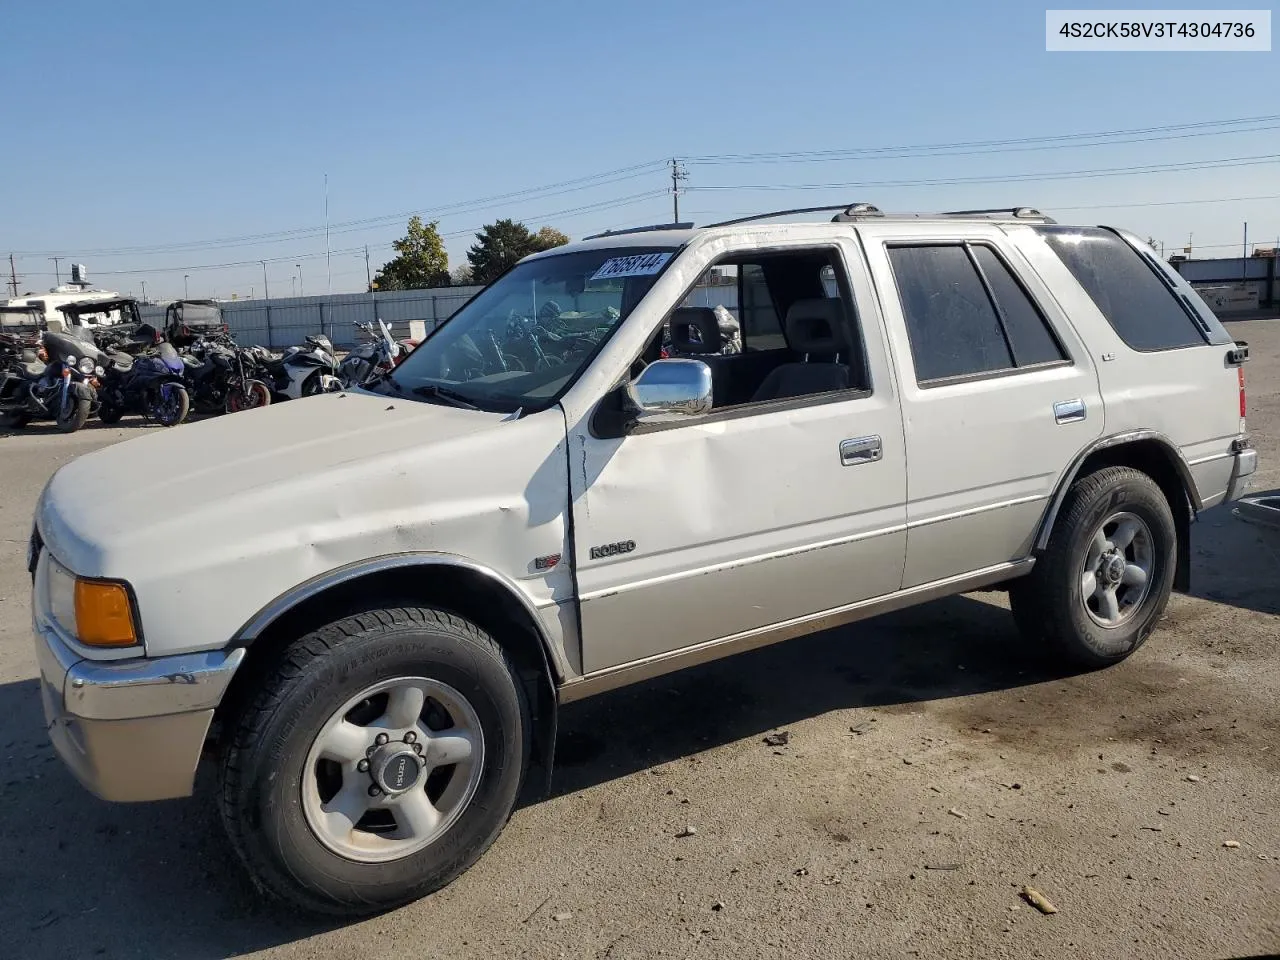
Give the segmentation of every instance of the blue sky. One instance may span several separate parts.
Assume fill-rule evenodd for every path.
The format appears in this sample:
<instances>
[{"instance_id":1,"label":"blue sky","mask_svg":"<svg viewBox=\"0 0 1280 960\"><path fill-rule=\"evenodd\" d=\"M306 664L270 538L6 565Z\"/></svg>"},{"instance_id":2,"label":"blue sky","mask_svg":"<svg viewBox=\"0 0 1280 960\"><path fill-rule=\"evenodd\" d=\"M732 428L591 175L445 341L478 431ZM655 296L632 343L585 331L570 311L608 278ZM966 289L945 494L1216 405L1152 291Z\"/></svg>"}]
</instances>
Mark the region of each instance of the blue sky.
<instances>
[{"instance_id":1,"label":"blue sky","mask_svg":"<svg viewBox=\"0 0 1280 960\"><path fill-rule=\"evenodd\" d=\"M262 258L268 258L271 295L289 295L300 261L305 292L325 292L324 174L329 180L333 290L363 289L365 243L377 267L404 226L389 215L434 209L655 162L608 180L440 214L453 265L461 262L475 228L502 215L559 227L574 237L597 229L670 219L664 158L1005 140L1280 114L1273 106L1278 53L1045 53L1043 3L680 2L607 3L435 3L229 2L214 4L9 0L0 12L5 53L0 58L1 120L9 145L0 155L0 257L15 250L22 293L53 285L52 252L86 264L102 286L160 297L182 295L184 273L192 296L262 294ZM1034 204L1068 219L1121 224L1179 247L1191 231L1198 253L1236 254L1246 219L1252 240L1273 242L1280 233L1280 199L1095 209L1090 206L1280 195L1280 163L1055 181L783 190L708 189L1019 175L1276 155L1280 159L1279 119L1244 132L1132 143L949 156L716 164L691 160L681 215L702 221L743 212L861 199L895 210ZM289 232L269 243L238 238Z\"/></svg>"}]
</instances>

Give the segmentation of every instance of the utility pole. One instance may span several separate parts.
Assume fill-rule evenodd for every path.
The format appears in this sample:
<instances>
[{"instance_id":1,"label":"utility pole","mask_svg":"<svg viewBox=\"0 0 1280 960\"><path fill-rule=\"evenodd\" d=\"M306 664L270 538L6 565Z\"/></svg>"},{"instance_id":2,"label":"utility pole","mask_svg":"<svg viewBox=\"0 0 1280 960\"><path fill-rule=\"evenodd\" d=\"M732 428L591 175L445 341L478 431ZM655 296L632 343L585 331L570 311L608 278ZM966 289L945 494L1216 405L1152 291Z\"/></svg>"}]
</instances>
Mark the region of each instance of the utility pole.
<instances>
[{"instance_id":1,"label":"utility pole","mask_svg":"<svg viewBox=\"0 0 1280 960\"><path fill-rule=\"evenodd\" d=\"M688 174L686 170L680 166L677 159L673 157L670 161L671 171L673 210L673 223L680 223L679 212L679 205L680 181L688 179Z\"/></svg>"},{"instance_id":2,"label":"utility pole","mask_svg":"<svg viewBox=\"0 0 1280 960\"><path fill-rule=\"evenodd\" d=\"M189 274L184 274L184 299L189 299L189 287L188 289Z\"/></svg>"},{"instance_id":3,"label":"utility pole","mask_svg":"<svg viewBox=\"0 0 1280 960\"><path fill-rule=\"evenodd\" d=\"M49 257L54 262L55 268L55 272L56 286L60 286L60 276L59 263L62 258L60 257Z\"/></svg>"},{"instance_id":4,"label":"utility pole","mask_svg":"<svg viewBox=\"0 0 1280 960\"><path fill-rule=\"evenodd\" d=\"M332 283L329 234L329 209L328 178L326 172L324 176L325 190L325 229L326 251L327 291L328 295L332 296Z\"/></svg>"},{"instance_id":5,"label":"utility pole","mask_svg":"<svg viewBox=\"0 0 1280 960\"><path fill-rule=\"evenodd\" d=\"M1243 227L1242 269L1242 281L1247 279L1248 259L1248 225L1246 220Z\"/></svg>"},{"instance_id":6,"label":"utility pole","mask_svg":"<svg viewBox=\"0 0 1280 960\"><path fill-rule=\"evenodd\" d=\"M18 285L13 253L9 255L10 268L11 272L10 284L12 292L12 295L15 299L18 295Z\"/></svg>"},{"instance_id":7,"label":"utility pole","mask_svg":"<svg viewBox=\"0 0 1280 960\"><path fill-rule=\"evenodd\" d=\"M369 253L367 244L365 246L364 253L364 257L366 265L367 287L372 293L373 288L371 278Z\"/></svg>"},{"instance_id":8,"label":"utility pole","mask_svg":"<svg viewBox=\"0 0 1280 960\"><path fill-rule=\"evenodd\" d=\"M269 300L269 290L267 272L267 262L265 259L260 261L263 267L264 279L264 299Z\"/></svg>"},{"instance_id":9,"label":"utility pole","mask_svg":"<svg viewBox=\"0 0 1280 960\"><path fill-rule=\"evenodd\" d=\"M142 295L142 301L144 304L147 303L146 285L146 281L142 279L141 283Z\"/></svg>"},{"instance_id":10,"label":"utility pole","mask_svg":"<svg viewBox=\"0 0 1280 960\"><path fill-rule=\"evenodd\" d=\"M305 296L305 289L303 283L303 276L300 262L294 264L298 271L297 275L299 296Z\"/></svg>"}]
</instances>

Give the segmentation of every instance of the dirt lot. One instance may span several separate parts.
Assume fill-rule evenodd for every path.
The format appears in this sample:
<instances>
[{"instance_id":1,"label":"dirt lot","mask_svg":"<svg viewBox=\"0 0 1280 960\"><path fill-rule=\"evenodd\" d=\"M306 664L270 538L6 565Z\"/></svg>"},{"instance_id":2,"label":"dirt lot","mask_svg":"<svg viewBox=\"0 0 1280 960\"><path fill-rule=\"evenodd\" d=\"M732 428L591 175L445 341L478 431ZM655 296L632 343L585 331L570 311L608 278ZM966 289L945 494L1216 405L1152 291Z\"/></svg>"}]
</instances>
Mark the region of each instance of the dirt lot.
<instances>
[{"instance_id":1,"label":"dirt lot","mask_svg":"<svg viewBox=\"0 0 1280 960\"><path fill-rule=\"evenodd\" d=\"M71 438L34 430L0 439L0 955L25 958L408 957L850 957L1242 957L1280 951L1280 538L1215 509L1194 529L1195 589L1172 601L1164 627L1129 662L1104 672L1076 675L1048 672L1021 649L1010 619L994 593L957 598L680 674L566 709L552 798L524 805L492 850L462 879L427 901L376 919L340 926L293 917L257 898L225 851L207 791L191 800L131 807L102 804L80 789L53 756L41 725L22 556L35 497L51 472L77 455L135 434L136 429L91 428ZM1280 322L1257 321L1232 331L1251 342L1250 425L1263 457L1258 490L1280 487ZM1060 910L1043 916L1018 897L1024 883L1041 890ZM765 735L786 732L785 745L766 745Z\"/></svg>"}]
</instances>

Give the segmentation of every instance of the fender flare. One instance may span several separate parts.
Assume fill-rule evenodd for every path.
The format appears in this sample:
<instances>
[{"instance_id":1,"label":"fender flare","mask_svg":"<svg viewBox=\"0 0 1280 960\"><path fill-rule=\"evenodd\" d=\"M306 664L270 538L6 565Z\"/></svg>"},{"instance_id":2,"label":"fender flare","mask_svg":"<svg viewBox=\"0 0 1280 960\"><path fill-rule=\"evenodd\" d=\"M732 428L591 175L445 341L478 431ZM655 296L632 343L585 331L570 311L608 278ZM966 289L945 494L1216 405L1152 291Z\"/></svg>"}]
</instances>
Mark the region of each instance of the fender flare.
<instances>
[{"instance_id":1,"label":"fender flare","mask_svg":"<svg viewBox=\"0 0 1280 960\"><path fill-rule=\"evenodd\" d=\"M1152 441L1158 444L1169 457L1177 472L1191 507L1191 519L1204 507L1189 467L1176 444L1165 434L1149 429L1139 429L1119 433L1097 439L1079 452L1065 472L1041 521L1032 549L1037 552L1045 549L1057 517L1069 489L1076 480L1085 461L1099 451L1132 443Z\"/></svg>"},{"instance_id":2,"label":"fender flare","mask_svg":"<svg viewBox=\"0 0 1280 960\"><path fill-rule=\"evenodd\" d=\"M558 656L537 609L509 578L494 569L458 555L433 552L413 552L369 558L332 569L294 586L264 606L233 635L226 649L247 647L274 623L301 604L345 583L367 576L392 570L419 567L450 567L481 576L519 605L532 628L540 656L541 680L546 686L545 714L535 718L535 758L545 770L544 791L550 789L558 727L559 689L569 673L569 666Z\"/></svg>"},{"instance_id":3,"label":"fender flare","mask_svg":"<svg viewBox=\"0 0 1280 960\"><path fill-rule=\"evenodd\" d=\"M91 402L96 399L96 394L92 386L88 383L84 381L72 381L69 387L71 393L79 400L87 400Z\"/></svg>"}]
</instances>

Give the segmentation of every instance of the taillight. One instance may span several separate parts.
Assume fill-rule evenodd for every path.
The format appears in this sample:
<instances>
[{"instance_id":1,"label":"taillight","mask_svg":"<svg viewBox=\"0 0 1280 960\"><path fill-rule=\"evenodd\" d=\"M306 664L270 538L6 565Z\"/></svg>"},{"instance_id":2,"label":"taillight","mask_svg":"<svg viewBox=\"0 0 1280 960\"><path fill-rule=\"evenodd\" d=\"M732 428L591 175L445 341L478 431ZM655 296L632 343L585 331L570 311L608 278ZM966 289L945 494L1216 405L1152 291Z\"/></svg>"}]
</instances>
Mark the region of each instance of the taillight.
<instances>
[{"instance_id":1,"label":"taillight","mask_svg":"<svg viewBox=\"0 0 1280 960\"><path fill-rule=\"evenodd\" d=\"M1238 370L1239 396L1239 414L1243 427L1243 422L1246 416L1246 387L1245 372L1242 365Z\"/></svg>"}]
</instances>

